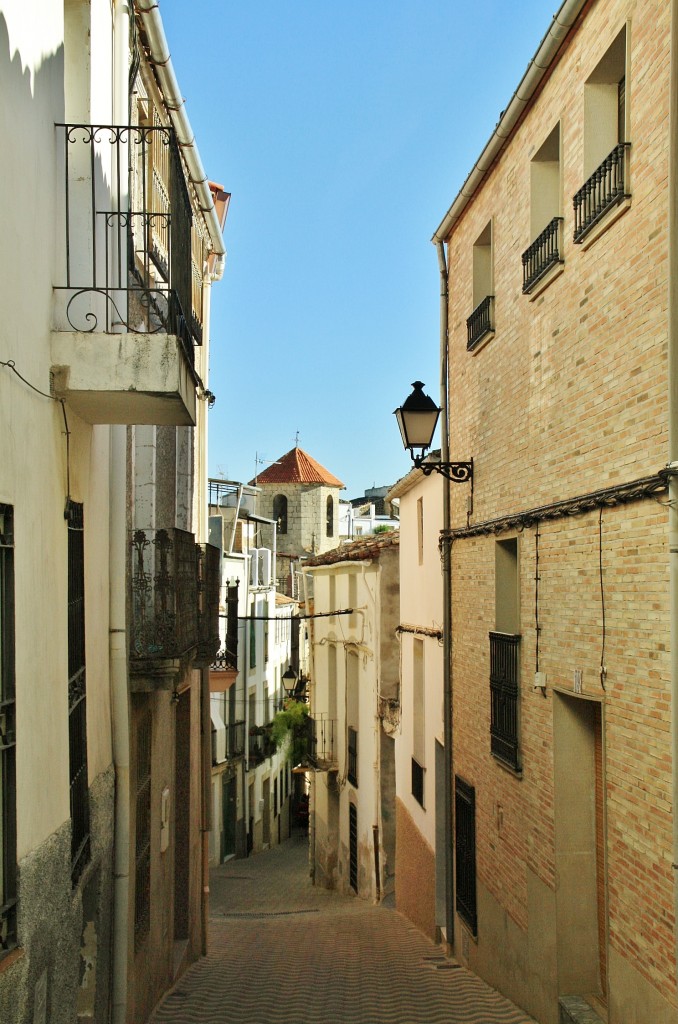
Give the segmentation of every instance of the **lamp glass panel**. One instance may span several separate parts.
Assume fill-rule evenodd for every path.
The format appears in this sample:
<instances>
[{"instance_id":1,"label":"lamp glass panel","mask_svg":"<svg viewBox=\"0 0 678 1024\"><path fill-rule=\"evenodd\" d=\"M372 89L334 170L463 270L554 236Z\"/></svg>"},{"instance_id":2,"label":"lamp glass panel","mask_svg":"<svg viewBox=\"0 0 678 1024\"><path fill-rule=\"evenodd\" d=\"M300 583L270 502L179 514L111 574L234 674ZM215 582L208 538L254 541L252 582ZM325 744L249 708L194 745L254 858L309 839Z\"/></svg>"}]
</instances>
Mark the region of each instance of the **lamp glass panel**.
<instances>
[{"instance_id":1,"label":"lamp glass panel","mask_svg":"<svg viewBox=\"0 0 678 1024\"><path fill-rule=\"evenodd\" d=\"M439 410L435 408L429 411L406 411L400 414L398 418L405 447L427 448L431 445L439 414Z\"/></svg>"}]
</instances>

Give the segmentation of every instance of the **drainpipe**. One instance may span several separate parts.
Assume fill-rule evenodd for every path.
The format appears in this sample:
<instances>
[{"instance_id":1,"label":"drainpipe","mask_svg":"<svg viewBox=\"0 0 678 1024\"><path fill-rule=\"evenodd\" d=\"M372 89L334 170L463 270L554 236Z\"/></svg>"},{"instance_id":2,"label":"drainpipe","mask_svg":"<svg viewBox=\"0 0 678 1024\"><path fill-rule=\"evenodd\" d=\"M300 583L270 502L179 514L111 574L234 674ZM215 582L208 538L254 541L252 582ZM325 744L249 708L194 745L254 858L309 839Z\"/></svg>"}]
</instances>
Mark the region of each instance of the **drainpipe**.
<instances>
[{"instance_id":1,"label":"drainpipe","mask_svg":"<svg viewBox=\"0 0 678 1024\"><path fill-rule=\"evenodd\" d=\"M675 250L678 240L678 0L672 0L669 136L668 203L669 209L668 243L669 315L668 319L669 381L668 409L669 417L669 497L668 508L669 526L671 713L673 838L672 866L674 874L674 933L676 968L678 974L678 276L678 255Z\"/></svg>"},{"instance_id":2,"label":"drainpipe","mask_svg":"<svg viewBox=\"0 0 678 1024\"><path fill-rule=\"evenodd\" d=\"M454 952L454 826L452 792L454 776L453 767L453 683L452 660L452 600L451 541L448 536L451 523L450 496L450 482L443 476L443 514L444 546L442 552L443 608L443 662L445 771L444 775L445 873L446 943L449 950ZM443 412L441 434L441 461L449 463L449 352L448 329L448 271L443 240L436 240L440 275L440 401Z\"/></svg>"},{"instance_id":3,"label":"drainpipe","mask_svg":"<svg viewBox=\"0 0 678 1024\"><path fill-rule=\"evenodd\" d=\"M127 1018L130 852L130 715L129 710L126 599L127 513L127 427L113 424L110 429L109 501L109 653L113 761L115 769L114 826L112 981L112 1024L125 1024ZM128 124L128 94L129 6L119 1L115 7L114 42L113 123ZM120 209L128 197L120 195Z\"/></svg>"}]
</instances>

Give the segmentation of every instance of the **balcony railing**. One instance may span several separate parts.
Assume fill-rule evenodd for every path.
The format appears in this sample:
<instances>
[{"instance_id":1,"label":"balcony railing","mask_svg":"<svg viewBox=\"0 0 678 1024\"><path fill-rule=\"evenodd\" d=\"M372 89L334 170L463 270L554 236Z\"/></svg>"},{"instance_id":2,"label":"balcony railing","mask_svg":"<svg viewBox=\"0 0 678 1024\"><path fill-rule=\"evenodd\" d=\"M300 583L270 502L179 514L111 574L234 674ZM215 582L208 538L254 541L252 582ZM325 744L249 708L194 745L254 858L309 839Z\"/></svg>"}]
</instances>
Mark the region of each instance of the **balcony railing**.
<instances>
[{"instance_id":1,"label":"balcony railing","mask_svg":"<svg viewBox=\"0 0 678 1024\"><path fill-rule=\"evenodd\" d=\"M330 719L321 715L307 717L308 741L308 757L310 765L318 770L330 770L337 765L337 750L336 746L337 724L336 719Z\"/></svg>"},{"instance_id":2,"label":"balcony railing","mask_svg":"<svg viewBox=\"0 0 678 1024\"><path fill-rule=\"evenodd\" d=\"M494 332L493 316L494 310L494 296L490 295L485 297L473 311L466 321L467 325L467 350L471 351L485 338L487 334Z\"/></svg>"},{"instance_id":3,"label":"balcony railing","mask_svg":"<svg viewBox=\"0 0 678 1024\"><path fill-rule=\"evenodd\" d=\"M525 251L522 255L523 275L523 293L528 294L554 264L562 263L559 241L560 227L564 219L560 217L554 217L547 226Z\"/></svg>"},{"instance_id":4,"label":"balcony railing","mask_svg":"<svg viewBox=\"0 0 678 1024\"><path fill-rule=\"evenodd\" d=\"M192 227L192 207L175 132L168 126L58 124L63 168L62 277L55 290L62 297L56 313L72 330L87 333L116 330L177 335L190 366L194 366L194 345L202 342L202 299L196 295L194 264L202 265L203 238Z\"/></svg>"},{"instance_id":5,"label":"balcony railing","mask_svg":"<svg viewBox=\"0 0 678 1024\"><path fill-rule=\"evenodd\" d=\"M173 529L134 530L131 540L131 564L130 571L132 622L130 655L134 659L175 659L185 654L198 643L197 559L194 535L185 531Z\"/></svg>"},{"instance_id":6,"label":"balcony railing","mask_svg":"<svg viewBox=\"0 0 678 1024\"><path fill-rule=\"evenodd\" d=\"M618 143L575 195L573 199L574 213L574 243L580 243L587 234L612 207L630 197L626 187L627 173L626 162L631 143Z\"/></svg>"},{"instance_id":7,"label":"balcony railing","mask_svg":"<svg viewBox=\"0 0 678 1024\"><path fill-rule=\"evenodd\" d=\"M198 659L208 664L215 658L220 646L219 625L219 600L221 561L219 548L209 544L200 544L196 546L197 570L198 624Z\"/></svg>"},{"instance_id":8,"label":"balcony railing","mask_svg":"<svg viewBox=\"0 0 678 1024\"><path fill-rule=\"evenodd\" d=\"M348 741L347 745L348 759L348 769L347 774L349 782L356 787L358 786L358 732L354 729L348 726Z\"/></svg>"},{"instance_id":9,"label":"balcony railing","mask_svg":"<svg viewBox=\"0 0 678 1024\"><path fill-rule=\"evenodd\" d=\"M520 635L490 632L491 745L492 754L515 770L520 770L519 751L519 672Z\"/></svg>"}]
</instances>

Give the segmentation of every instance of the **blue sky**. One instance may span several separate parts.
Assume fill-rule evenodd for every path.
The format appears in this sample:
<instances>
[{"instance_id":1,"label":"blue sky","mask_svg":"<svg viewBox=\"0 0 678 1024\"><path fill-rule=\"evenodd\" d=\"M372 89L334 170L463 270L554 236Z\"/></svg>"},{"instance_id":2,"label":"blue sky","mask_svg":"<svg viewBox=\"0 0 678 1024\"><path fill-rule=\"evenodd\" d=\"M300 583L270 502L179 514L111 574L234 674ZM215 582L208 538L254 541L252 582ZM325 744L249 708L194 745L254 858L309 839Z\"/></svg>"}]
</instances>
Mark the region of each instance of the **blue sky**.
<instances>
[{"instance_id":1,"label":"blue sky","mask_svg":"<svg viewBox=\"0 0 678 1024\"><path fill-rule=\"evenodd\" d=\"M438 398L439 290L437 255L430 239L490 135L559 6L556 0L446 0L238 0L159 0L174 66L206 172L233 194L225 234L228 257L224 280L213 288L210 387L218 399L210 415L210 475L245 481L254 476L256 458L272 461L298 443L346 484L345 498L362 494L367 486L391 484L410 469L392 413L419 378L433 397Z\"/></svg>"}]
</instances>

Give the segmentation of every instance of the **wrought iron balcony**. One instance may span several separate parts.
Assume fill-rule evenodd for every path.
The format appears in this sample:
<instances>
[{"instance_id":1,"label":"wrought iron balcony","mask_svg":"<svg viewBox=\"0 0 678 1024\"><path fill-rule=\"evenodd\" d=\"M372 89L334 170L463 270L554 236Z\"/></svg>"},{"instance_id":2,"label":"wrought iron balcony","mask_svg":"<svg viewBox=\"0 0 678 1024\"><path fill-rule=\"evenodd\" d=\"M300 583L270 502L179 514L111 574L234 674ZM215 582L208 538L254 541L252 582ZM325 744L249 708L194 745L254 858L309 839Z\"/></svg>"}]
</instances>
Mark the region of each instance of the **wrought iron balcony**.
<instances>
[{"instance_id":1,"label":"wrought iron balcony","mask_svg":"<svg viewBox=\"0 0 678 1024\"><path fill-rule=\"evenodd\" d=\"M490 685L491 707L491 751L493 755L513 769L520 770L519 751L519 685L520 635L490 632Z\"/></svg>"},{"instance_id":2,"label":"wrought iron balcony","mask_svg":"<svg viewBox=\"0 0 678 1024\"><path fill-rule=\"evenodd\" d=\"M195 391L194 346L202 342L202 284L206 245L203 233L194 226L192 200L174 130L166 126L57 124L63 178L59 276L55 288L55 335L53 339L53 359L56 369L56 385L90 422L195 422L194 408L178 409L159 404L158 397L185 388L182 372ZM96 368L107 355L118 360L103 367L109 379L109 391L105 390ZM89 335L115 334L110 354L99 336L94 346ZM104 396L91 402L79 393L90 390Z\"/></svg>"},{"instance_id":3,"label":"wrought iron balcony","mask_svg":"<svg viewBox=\"0 0 678 1024\"><path fill-rule=\"evenodd\" d=\"M308 716L306 723L308 734L308 758L310 766L321 771L333 770L337 768L337 754L336 741L337 723L335 719L331 719L321 716Z\"/></svg>"},{"instance_id":4,"label":"wrought iron balcony","mask_svg":"<svg viewBox=\"0 0 678 1024\"><path fill-rule=\"evenodd\" d=\"M219 625L219 600L221 561L219 548L209 544L200 544L196 546L197 570L198 626L198 641L197 660L209 664L216 656L220 646Z\"/></svg>"},{"instance_id":5,"label":"wrought iron balcony","mask_svg":"<svg viewBox=\"0 0 678 1024\"><path fill-rule=\"evenodd\" d=\"M490 295L485 297L474 310L467 320L467 351L473 351L487 335L494 332L494 296Z\"/></svg>"},{"instance_id":6,"label":"wrought iron balcony","mask_svg":"<svg viewBox=\"0 0 678 1024\"><path fill-rule=\"evenodd\" d=\"M199 643L197 590L198 572L194 534L174 529L134 530L131 540L131 556L130 579L132 621L130 650L131 658L137 662L149 659L176 659L186 654Z\"/></svg>"},{"instance_id":7,"label":"wrought iron balcony","mask_svg":"<svg viewBox=\"0 0 678 1024\"><path fill-rule=\"evenodd\" d=\"M547 226L525 251L522 255L523 275L523 293L529 294L550 268L563 261L561 257L559 241L560 226L564 219L560 217L554 217Z\"/></svg>"},{"instance_id":8,"label":"wrought iron balcony","mask_svg":"<svg viewBox=\"0 0 678 1024\"><path fill-rule=\"evenodd\" d=\"M611 208L629 197L626 185L628 175L626 166L630 143L618 143L574 196L573 200L574 212L574 243L580 243L591 230Z\"/></svg>"}]
</instances>

